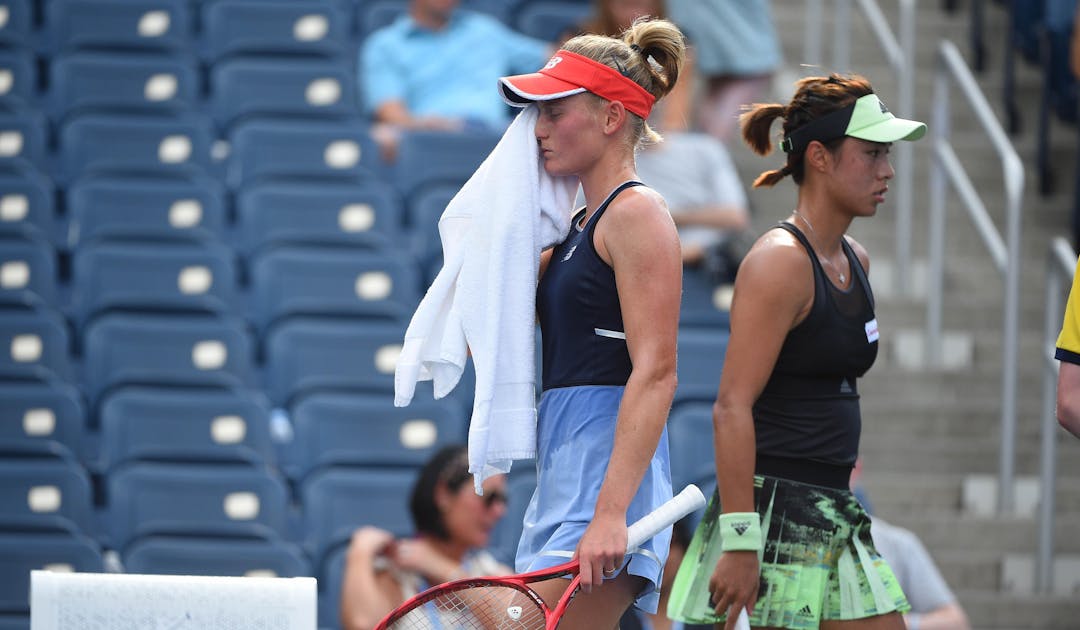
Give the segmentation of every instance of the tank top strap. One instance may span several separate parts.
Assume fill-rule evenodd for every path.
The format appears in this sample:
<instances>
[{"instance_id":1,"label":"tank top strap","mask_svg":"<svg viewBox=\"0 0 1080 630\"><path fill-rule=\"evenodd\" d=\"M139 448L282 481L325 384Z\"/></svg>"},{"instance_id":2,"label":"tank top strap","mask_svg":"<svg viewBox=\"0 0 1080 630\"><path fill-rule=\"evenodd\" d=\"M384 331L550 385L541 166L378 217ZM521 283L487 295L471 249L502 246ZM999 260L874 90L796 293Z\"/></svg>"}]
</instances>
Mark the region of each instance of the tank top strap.
<instances>
[{"instance_id":1,"label":"tank top strap","mask_svg":"<svg viewBox=\"0 0 1080 630\"><path fill-rule=\"evenodd\" d=\"M790 233L803 245L813 266L815 278L824 277L824 270L816 253L805 234L795 225L786 221L782 221L777 223L775 227L781 228Z\"/></svg>"},{"instance_id":2,"label":"tank top strap","mask_svg":"<svg viewBox=\"0 0 1080 630\"><path fill-rule=\"evenodd\" d=\"M863 288L871 309L875 308L875 301L872 289L867 275L860 260L845 237L842 241L842 246L849 261L854 276Z\"/></svg>"},{"instance_id":3,"label":"tank top strap","mask_svg":"<svg viewBox=\"0 0 1080 630\"><path fill-rule=\"evenodd\" d=\"M583 231L593 232L596 223L613 200L623 191L629 188L646 185L642 182L637 180L628 180L617 187L611 192L589 220L587 224L583 227Z\"/></svg>"}]
</instances>

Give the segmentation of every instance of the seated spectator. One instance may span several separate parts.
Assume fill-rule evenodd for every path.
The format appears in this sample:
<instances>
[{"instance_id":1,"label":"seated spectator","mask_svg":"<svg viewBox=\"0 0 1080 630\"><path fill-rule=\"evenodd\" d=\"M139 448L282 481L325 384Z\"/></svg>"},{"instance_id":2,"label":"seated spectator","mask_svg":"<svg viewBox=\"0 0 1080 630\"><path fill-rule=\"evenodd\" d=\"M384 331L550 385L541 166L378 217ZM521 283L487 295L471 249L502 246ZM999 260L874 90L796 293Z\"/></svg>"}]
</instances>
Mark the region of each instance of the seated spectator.
<instances>
[{"instance_id":1,"label":"seated spectator","mask_svg":"<svg viewBox=\"0 0 1080 630\"><path fill-rule=\"evenodd\" d=\"M749 236L750 220L746 195L726 147L712 136L696 132L664 133L664 140L640 151L637 157L638 173L642 181L656 190L664 197L678 229L684 266L701 268L716 284L731 283L739 262L753 240Z\"/></svg>"},{"instance_id":2,"label":"seated spectator","mask_svg":"<svg viewBox=\"0 0 1080 630\"><path fill-rule=\"evenodd\" d=\"M458 9L458 0L411 0L407 13L389 25L371 33L361 47L360 74L365 109L379 125L374 131L388 157L392 157L397 135L402 129L460 130L477 127L501 130L510 120L510 111L493 87L501 76L534 71L543 66L552 50L550 44L519 34L492 16Z\"/></svg>"},{"instance_id":3,"label":"seated spectator","mask_svg":"<svg viewBox=\"0 0 1080 630\"><path fill-rule=\"evenodd\" d=\"M442 449L422 468L411 493L409 506L416 530L414 538L397 539L389 532L370 526L361 527L353 534L346 557L340 607L343 630L368 630L407 599L432 586L464 577L513 573L485 550L493 528L506 511L505 477L500 475L486 479L483 484L484 496L477 496L473 489L473 477L468 471L467 449L463 445Z\"/></svg>"}]
</instances>

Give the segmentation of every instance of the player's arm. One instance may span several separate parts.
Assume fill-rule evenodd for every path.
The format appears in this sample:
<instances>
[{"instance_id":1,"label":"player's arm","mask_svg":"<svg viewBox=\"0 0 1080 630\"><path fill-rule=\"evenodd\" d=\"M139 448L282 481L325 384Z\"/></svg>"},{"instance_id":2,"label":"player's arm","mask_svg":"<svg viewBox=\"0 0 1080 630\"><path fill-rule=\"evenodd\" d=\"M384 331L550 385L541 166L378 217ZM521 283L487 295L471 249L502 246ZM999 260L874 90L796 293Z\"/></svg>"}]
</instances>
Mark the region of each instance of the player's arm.
<instances>
[{"instance_id":1,"label":"player's arm","mask_svg":"<svg viewBox=\"0 0 1080 630\"><path fill-rule=\"evenodd\" d=\"M718 485L724 514L755 512L753 489L756 447L752 407L769 379L787 333L808 313L813 300L813 273L806 253L788 232L773 230L759 240L744 259L737 275L731 312L731 335L725 358L718 396L713 408L714 440ZM757 595L759 561L755 551L730 551L722 554L709 585L718 614L726 613L729 607L751 609ZM734 615L730 615L726 628L734 628Z\"/></svg>"},{"instance_id":2,"label":"player's arm","mask_svg":"<svg viewBox=\"0 0 1080 630\"><path fill-rule=\"evenodd\" d=\"M654 454L667 419L676 386L676 351L682 272L681 257L676 229L660 196L649 188L633 188L618 197L598 224L595 236L598 252L614 269L628 351L633 367L624 392L618 415L612 455L599 494L594 519L579 544L582 584L600 584L603 568L620 567L626 551L626 511Z\"/></svg>"},{"instance_id":3,"label":"player's arm","mask_svg":"<svg viewBox=\"0 0 1080 630\"><path fill-rule=\"evenodd\" d=\"M1075 436L1080 438L1080 365L1062 360L1060 365L1057 389L1057 418L1061 426Z\"/></svg>"}]
</instances>

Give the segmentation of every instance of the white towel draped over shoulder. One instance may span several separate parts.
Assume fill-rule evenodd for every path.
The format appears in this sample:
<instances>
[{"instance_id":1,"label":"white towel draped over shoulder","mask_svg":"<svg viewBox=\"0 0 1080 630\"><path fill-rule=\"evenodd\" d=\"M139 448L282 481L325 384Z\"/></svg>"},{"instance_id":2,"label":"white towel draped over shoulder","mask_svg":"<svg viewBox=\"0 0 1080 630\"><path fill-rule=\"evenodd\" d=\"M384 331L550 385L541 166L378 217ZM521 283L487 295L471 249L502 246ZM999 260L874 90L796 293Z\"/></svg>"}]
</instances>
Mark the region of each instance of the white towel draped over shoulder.
<instances>
[{"instance_id":1,"label":"white towel draped over shoulder","mask_svg":"<svg viewBox=\"0 0 1080 630\"><path fill-rule=\"evenodd\" d=\"M578 181L576 177L552 177L545 172L534 133L538 107L530 105L517 116L494 149L447 206L438 223L445 262L415 312L407 330L395 374L395 406L409 405L418 381L432 380L436 399L445 396L458 384L471 349L477 379L468 441L469 463L478 494L483 480L494 474L509 472L513 460L536 457L535 340L535 297L541 251L566 239Z\"/></svg>"}]
</instances>

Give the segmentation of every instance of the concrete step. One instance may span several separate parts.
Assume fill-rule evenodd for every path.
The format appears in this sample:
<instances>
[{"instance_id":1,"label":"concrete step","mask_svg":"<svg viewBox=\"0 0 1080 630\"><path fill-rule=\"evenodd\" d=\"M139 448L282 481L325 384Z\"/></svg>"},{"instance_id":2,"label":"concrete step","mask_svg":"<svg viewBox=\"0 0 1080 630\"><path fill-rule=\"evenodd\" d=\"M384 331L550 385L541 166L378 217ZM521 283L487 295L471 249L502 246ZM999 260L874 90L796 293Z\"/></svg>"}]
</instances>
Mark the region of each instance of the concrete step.
<instances>
[{"instance_id":1,"label":"concrete step","mask_svg":"<svg viewBox=\"0 0 1080 630\"><path fill-rule=\"evenodd\" d=\"M949 552L959 553L980 552L1004 554L1009 553L1030 554L1035 552L1037 543L1037 527L1034 519L1018 517L979 517L939 512L919 512L882 514L883 518L895 524L908 528L917 533L930 551L935 554ZM1055 518L1055 554L1080 554L1080 539L1075 535L1080 529L1080 516L1073 515Z\"/></svg>"},{"instance_id":2,"label":"concrete step","mask_svg":"<svg viewBox=\"0 0 1080 630\"><path fill-rule=\"evenodd\" d=\"M1075 630L1078 626L1077 620L1080 619L1080 598L1055 596L1031 596L1009 595L989 590L958 590L956 594L968 615L974 630L1030 630L1034 629L1057 630Z\"/></svg>"},{"instance_id":3,"label":"concrete step","mask_svg":"<svg viewBox=\"0 0 1080 630\"><path fill-rule=\"evenodd\" d=\"M976 438L961 440L928 440L920 436L864 431L859 452L879 470L895 473L914 471L935 474L998 474L1000 441L995 437ZM1015 451L1015 475L1038 475L1041 467L1041 455L1037 444L1017 443ZM1080 462L1074 457L1058 456L1058 474L1064 477L1080 477Z\"/></svg>"},{"instance_id":4,"label":"concrete step","mask_svg":"<svg viewBox=\"0 0 1080 630\"><path fill-rule=\"evenodd\" d=\"M865 473L862 484L875 513L880 514L889 520L894 515L921 512L972 516L977 509L985 517L991 517L996 495L996 474L989 481L990 501L975 495L979 492L985 493L979 483L987 481L976 476L959 473L949 474L905 473ZM1080 517L1080 477L1058 477L1055 486L1055 502L1059 516ZM1034 518L1039 499L1040 487L1037 475L1017 478L1015 500L1017 517ZM985 508L979 502L988 503Z\"/></svg>"}]
</instances>

